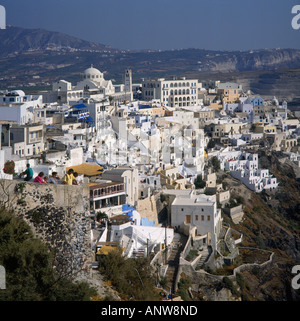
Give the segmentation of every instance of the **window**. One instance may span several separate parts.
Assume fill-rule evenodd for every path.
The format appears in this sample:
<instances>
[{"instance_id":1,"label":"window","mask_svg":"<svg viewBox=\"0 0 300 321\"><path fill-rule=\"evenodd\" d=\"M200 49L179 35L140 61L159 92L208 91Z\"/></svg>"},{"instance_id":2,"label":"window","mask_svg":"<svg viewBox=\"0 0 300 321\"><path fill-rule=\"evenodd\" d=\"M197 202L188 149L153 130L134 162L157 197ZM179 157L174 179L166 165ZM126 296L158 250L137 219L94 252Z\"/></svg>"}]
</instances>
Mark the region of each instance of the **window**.
<instances>
[{"instance_id":1,"label":"window","mask_svg":"<svg viewBox=\"0 0 300 321\"><path fill-rule=\"evenodd\" d=\"M201 221L204 221L204 215L201 215Z\"/></svg>"},{"instance_id":2,"label":"window","mask_svg":"<svg viewBox=\"0 0 300 321\"><path fill-rule=\"evenodd\" d=\"M198 221L198 215L196 215L195 218L196 221Z\"/></svg>"},{"instance_id":3,"label":"window","mask_svg":"<svg viewBox=\"0 0 300 321\"><path fill-rule=\"evenodd\" d=\"M186 215L186 222L187 224L191 223L191 216L190 215Z\"/></svg>"},{"instance_id":4,"label":"window","mask_svg":"<svg viewBox=\"0 0 300 321\"><path fill-rule=\"evenodd\" d=\"M207 221L210 221L210 215L207 216Z\"/></svg>"}]
</instances>

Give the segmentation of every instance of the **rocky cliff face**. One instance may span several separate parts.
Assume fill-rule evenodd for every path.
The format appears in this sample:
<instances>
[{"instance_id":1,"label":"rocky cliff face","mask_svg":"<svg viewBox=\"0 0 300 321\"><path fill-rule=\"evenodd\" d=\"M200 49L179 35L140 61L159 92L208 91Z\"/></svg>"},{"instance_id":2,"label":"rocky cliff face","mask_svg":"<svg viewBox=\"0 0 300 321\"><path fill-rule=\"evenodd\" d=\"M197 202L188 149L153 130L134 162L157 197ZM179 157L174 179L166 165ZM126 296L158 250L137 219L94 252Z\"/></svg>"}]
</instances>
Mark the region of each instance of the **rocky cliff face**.
<instances>
[{"instance_id":1,"label":"rocky cliff face","mask_svg":"<svg viewBox=\"0 0 300 321\"><path fill-rule=\"evenodd\" d=\"M300 263L300 218L299 214L300 194L300 185L296 178L300 170L281 153L260 150L259 155L260 167L269 168L272 174L277 177L280 184L277 190L270 192L254 193L236 180L229 176L224 179L230 187L232 196L241 198L244 208L244 219L238 224L234 224L227 214L223 214L224 223L243 234L243 241L238 245L240 254L234 261L232 266L224 266L214 271L212 275L202 274L186 266L182 271L191 281L191 288L194 300L211 300L232 301L236 300L265 301L298 301L300 297L300 291L292 288L292 280L295 275L292 272L292 267ZM224 290L224 279L226 275L231 281L231 287ZM269 251L273 253L268 262L262 253ZM242 268L236 270L235 277L232 270L238 266ZM221 178L225 173L220 173Z\"/></svg>"},{"instance_id":2,"label":"rocky cliff face","mask_svg":"<svg viewBox=\"0 0 300 321\"><path fill-rule=\"evenodd\" d=\"M245 52L233 52L230 54L224 54L216 55L210 58L205 59L203 68L201 69L204 71L229 72L242 71L265 70L269 70L285 68L298 68L300 65L300 50L282 49L278 49L276 50L264 50Z\"/></svg>"},{"instance_id":3,"label":"rocky cliff face","mask_svg":"<svg viewBox=\"0 0 300 321\"><path fill-rule=\"evenodd\" d=\"M243 245L257 247L269 250L274 252L272 264L268 265L263 269L244 272L242 274L248 287L244 289L244 294L248 299L255 300L299 300L299 292L291 288L291 281L294 275L291 272L293 266L299 264L300 260L300 218L299 214L300 194L300 185L296 178L297 167L280 153L261 150L259 153L259 158L260 166L269 169L279 182L279 187L273 192L263 192L259 194L251 193L243 195L245 218L243 222L233 227L244 234L244 238Z\"/></svg>"}]
</instances>

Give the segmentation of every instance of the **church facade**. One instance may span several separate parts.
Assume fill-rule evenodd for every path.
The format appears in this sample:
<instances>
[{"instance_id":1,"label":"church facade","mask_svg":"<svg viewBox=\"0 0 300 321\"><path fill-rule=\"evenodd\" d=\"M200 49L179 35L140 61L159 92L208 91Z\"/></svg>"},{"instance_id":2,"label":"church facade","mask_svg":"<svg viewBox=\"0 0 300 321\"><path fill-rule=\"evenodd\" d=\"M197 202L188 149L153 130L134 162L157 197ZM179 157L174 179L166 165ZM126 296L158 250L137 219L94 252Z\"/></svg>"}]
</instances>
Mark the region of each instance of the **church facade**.
<instances>
[{"instance_id":1,"label":"church facade","mask_svg":"<svg viewBox=\"0 0 300 321\"><path fill-rule=\"evenodd\" d=\"M45 103L56 102L69 104L76 103L78 100L86 98L92 98L95 100L100 101L108 99L114 104L127 100L132 101L132 74L131 70L126 70L124 78L125 82L125 86L123 86L123 90L116 90L116 87L121 88L118 86L114 86L111 80L106 80L103 73L91 65L91 67L86 69L81 75L81 80L74 86L69 82L65 80L60 80L52 84L52 92L48 93L45 93L44 100Z\"/></svg>"}]
</instances>

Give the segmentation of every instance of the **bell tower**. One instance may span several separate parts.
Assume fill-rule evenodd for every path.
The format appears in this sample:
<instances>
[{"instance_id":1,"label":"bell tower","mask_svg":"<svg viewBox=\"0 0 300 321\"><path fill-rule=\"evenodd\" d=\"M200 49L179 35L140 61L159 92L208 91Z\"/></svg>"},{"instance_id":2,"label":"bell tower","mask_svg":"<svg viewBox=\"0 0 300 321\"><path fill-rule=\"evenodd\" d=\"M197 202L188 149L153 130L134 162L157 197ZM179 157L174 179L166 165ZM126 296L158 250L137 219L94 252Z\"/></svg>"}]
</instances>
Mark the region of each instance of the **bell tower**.
<instances>
[{"instance_id":1,"label":"bell tower","mask_svg":"<svg viewBox=\"0 0 300 321\"><path fill-rule=\"evenodd\" d=\"M131 69L127 69L125 72L125 94L127 98L130 94L130 99L128 100L132 101L133 100L132 85L132 71Z\"/></svg>"}]
</instances>

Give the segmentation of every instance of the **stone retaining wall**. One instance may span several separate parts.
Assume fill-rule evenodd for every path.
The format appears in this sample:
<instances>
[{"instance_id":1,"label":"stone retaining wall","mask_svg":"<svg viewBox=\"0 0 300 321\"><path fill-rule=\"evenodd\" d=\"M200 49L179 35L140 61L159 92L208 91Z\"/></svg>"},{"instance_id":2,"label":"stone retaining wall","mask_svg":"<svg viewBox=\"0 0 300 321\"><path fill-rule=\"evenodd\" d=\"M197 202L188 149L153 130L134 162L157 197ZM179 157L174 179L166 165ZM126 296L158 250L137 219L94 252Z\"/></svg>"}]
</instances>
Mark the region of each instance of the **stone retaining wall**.
<instances>
[{"instance_id":1,"label":"stone retaining wall","mask_svg":"<svg viewBox=\"0 0 300 321\"><path fill-rule=\"evenodd\" d=\"M179 268L179 270L178 274L181 274L182 272L188 276L189 278L193 280L193 283L198 283L203 285L207 285L214 284L219 282L223 279L224 275L215 275L208 273L204 270L196 271L191 264L181 264ZM238 267L233 270L233 274L228 276L229 279L234 280L235 280L236 276L236 274L246 270L251 270L255 267L262 268L271 263L273 259L274 253L274 252L269 251L265 251L271 254L268 260L260 264L256 263L254 263L244 264Z\"/></svg>"},{"instance_id":2,"label":"stone retaining wall","mask_svg":"<svg viewBox=\"0 0 300 321\"><path fill-rule=\"evenodd\" d=\"M90 267L91 254L90 243L90 234L91 228L89 214L89 186L76 186L28 183L18 180L0 180L0 205L4 206L6 209L11 210L18 216L25 220L31 226L35 236L41 239L48 245L54 256L53 264L59 273L70 275L76 275L80 272L85 273Z\"/></svg>"}]
</instances>

